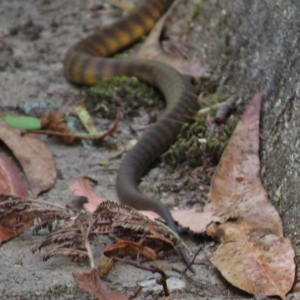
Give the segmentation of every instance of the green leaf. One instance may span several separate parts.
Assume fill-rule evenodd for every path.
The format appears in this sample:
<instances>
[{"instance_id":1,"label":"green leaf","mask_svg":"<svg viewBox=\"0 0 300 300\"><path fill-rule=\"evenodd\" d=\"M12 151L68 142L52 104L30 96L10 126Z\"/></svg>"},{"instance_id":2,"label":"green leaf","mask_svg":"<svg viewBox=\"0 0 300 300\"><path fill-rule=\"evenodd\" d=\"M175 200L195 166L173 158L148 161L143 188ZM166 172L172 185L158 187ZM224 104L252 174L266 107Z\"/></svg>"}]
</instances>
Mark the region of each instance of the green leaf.
<instances>
[{"instance_id":1,"label":"green leaf","mask_svg":"<svg viewBox=\"0 0 300 300\"><path fill-rule=\"evenodd\" d=\"M101 160L99 164L102 166L107 166L111 163L107 160L102 160L102 162Z\"/></svg>"},{"instance_id":2,"label":"green leaf","mask_svg":"<svg viewBox=\"0 0 300 300\"><path fill-rule=\"evenodd\" d=\"M4 122L9 126L23 130L34 130L41 129L41 123L40 119L32 117L26 116L14 116L7 114L4 118Z\"/></svg>"}]
</instances>

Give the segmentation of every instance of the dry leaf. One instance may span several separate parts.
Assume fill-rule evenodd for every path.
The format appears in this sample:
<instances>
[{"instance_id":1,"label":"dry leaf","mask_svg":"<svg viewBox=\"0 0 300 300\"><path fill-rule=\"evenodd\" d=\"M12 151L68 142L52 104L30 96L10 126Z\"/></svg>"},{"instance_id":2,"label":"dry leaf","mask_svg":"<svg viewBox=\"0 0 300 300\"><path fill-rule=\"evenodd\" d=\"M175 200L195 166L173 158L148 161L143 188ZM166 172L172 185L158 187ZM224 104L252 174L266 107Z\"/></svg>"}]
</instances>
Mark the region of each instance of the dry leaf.
<instances>
[{"instance_id":1,"label":"dry leaf","mask_svg":"<svg viewBox=\"0 0 300 300\"><path fill-rule=\"evenodd\" d=\"M20 197L27 197L28 195L19 172L16 167L12 164L11 160L4 155L0 154L0 194L12 195ZM17 231L15 227L19 220L15 217L8 222L4 225L0 225L0 244L14 237L18 234L33 226L33 221L24 222L21 226L17 225L18 229Z\"/></svg>"},{"instance_id":2,"label":"dry leaf","mask_svg":"<svg viewBox=\"0 0 300 300\"><path fill-rule=\"evenodd\" d=\"M0 225L0 245L4 242L5 242L15 237L17 234L14 230L13 228L9 228L9 226L4 226ZM24 231L23 229L22 233Z\"/></svg>"},{"instance_id":3,"label":"dry leaf","mask_svg":"<svg viewBox=\"0 0 300 300\"><path fill-rule=\"evenodd\" d=\"M138 253L145 258L152 260L156 260L157 258L155 251L148 247L143 245L140 243L129 241L121 241L121 240L116 243L108 246L104 249L103 254L109 257L115 256L117 257L134 256L138 254Z\"/></svg>"},{"instance_id":4,"label":"dry leaf","mask_svg":"<svg viewBox=\"0 0 300 300\"><path fill-rule=\"evenodd\" d=\"M57 115L52 112L50 112L41 119L42 127L43 125L44 130L32 130L29 132L36 134L40 134L59 137L64 143L69 144L76 140L80 139L89 140L100 141L109 136L113 134L116 129L117 129L120 117L120 112L118 112L116 118L111 126L107 131L103 133L93 134L78 133L74 132L74 133L70 131L61 115Z\"/></svg>"},{"instance_id":5,"label":"dry leaf","mask_svg":"<svg viewBox=\"0 0 300 300\"><path fill-rule=\"evenodd\" d=\"M73 215L68 211L65 208L61 209L58 207L48 203L36 201L24 198L16 197L5 195L0 195L0 244L5 241L11 238L16 236L34 225L34 220L41 222L46 222L50 220L63 219L70 219Z\"/></svg>"},{"instance_id":6,"label":"dry leaf","mask_svg":"<svg viewBox=\"0 0 300 300\"><path fill-rule=\"evenodd\" d=\"M150 59L162 62L167 64L171 66L175 69L182 74L195 78L196 80L200 78L208 71L208 67L201 65L199 61L195 62L191 62L181 57L177 57L164 53L161 48L160 41L161 33L164 27L166 21L170 15L172 10L178 3L178 1L175 1L168 11L156 24L149 35L140 48L138 52L135 56L140 59Z\"/></svg>"},{"instance_id":7,"label":"dry leaf","mask_svg":"<svg viewBox=\"0 0 300 300\"><path fill-rule=\"evenodd\" d=\"M0 155L0 193L4 194L17 196L22 197L26 197L28 196L27 191L25 187L21 177L18 170L17 169L13 164L9 158L1 154Z\"/></svg>"},{"instance_id":8,"label":"dry leaf","mask_svg":"<svg viewBox=\"0 0 300 300\"><path fill-rule=\"evenodd\" d=\"M68 144L72 143L75 139L75 138L70 130L67 125L65 120L61 114L57 114L52 111L50 111L41 118L41 120L42 128L51 131L61 134L60 138L64 143Z\"/></svg>"},{"instance_id":9,"label":"dry leaf","mask_svg":"<svg viewBox=\"0 0 300 300\"><path fill-rule=\"evenodd\" d=\"M20 131L12 128L3 124L0 124L0 139L8 146L20 163L26 176L30 188L35 198L40 193L49 189L53 186L56 180L56 171L53 156L45 144L31 135L26 135L22 136Z\"/></svg>"},{"instance_id":10,"label":"dry leaf","mask_svg":"<svg viewBox=\"0 0 300 300\"><path fill-rule=\"evenodd\" d=\"M98 276L101 278L105 276L109 273L113 266L115 262L116 261L112 258L109 258L104 255L101 255L101 256L98 263L97 268Z\"/></svg>"},{"instance_id":11,"label":"dry leaf","mask_svg":"<svg viewBox=\"0 0 300 300\"><path fill-rule=\"evenodd\" d=\"M70 191L73 195L77 196L86 197L88 200L88 202L84 204L84 208L88 211L90 212L94 212L97 208L99 204L104 202L107 200L94 193L93 189L91 187L88 183L86 178L77 178L71 183L70 187Z\"/></svg>"},{"instance_id":12,"label":"dry leaf","mask_svg":"<svg viewBox=\"0 0 300 300\"><path fill-rule=\"evenodd\" d=\"M22 205L22 201L17 205L10 202L6 206L0 202L0 226L2 219L6 216L16 216L25 218L28 214L31 219L39 216L42 221L61 220L66 221L57 230L52 232L46 239L32 248L33 253L45 247L53 244L52 250L44 255L42 259L46 260L55 255L67 255L73 260L78 260L83 257L87 257L86 241L93 242L96 236L103 235L109 235L120 242L106 248L107 253L126 255L136 255L138 252L149 259L157 259L156 251L159 253L176 249L174 244L182 243L176 235L168 228L160 223L151 221L140 213L126 206L108 201L101 203L93 214L84 212L80 213L68 210L64 213L59 210L49 210L49 207L39 208L35 202L25 201L26 205Z\"/></svg>"},{"instance_id":13,"label":"dry leaf","mask_svg":"<svg viewBox=\"0 0 300 300\"><path fill-rule=\"evenodd\" d=\"M212 257L211 261L228 281L239 288L253 294L261 293L268 296L277 295L282 298L291 289L295 275L294 251L289 240L283 237L282 225L278 213L268 200L266 192L263 187L259 177L260 166L258 154L259 146L259 123L261 100L261 93L256 93L248 105L230 140L212 179L210 191L208 197L209 202L205 208L206 212L216 213L220 216L226 216L229 222L219 225L214 224L209 226L207 230L208 234L221 241L222 245Z\"/></svg>"},{"instance_id":14,"label":"dry leaf","mask_svg":"<svg viewBox=\"0 0 300 300\"><path fill-rule=\"evenodd\" d=\"M190 208L192 209L172 210L171 209L171 213L175 221L179 223L182 227L184 227L188 228L195 233L201 233L205 232L208 225L213 222L219 222L220 218L214 213L210 212L200 212L196 210L198 209Z\"/></svg>"},{"instance_id":15,"label":"dry leaf","mask_svg":"<svg viewBox=\"0 0 300 300\"><path fill-rule=\"evenodd\" d=\"M98 195L94 192L92 188L89 184L86 177L85 177L74 179L70 186L70 192L75 196L86 197L89 201L83 205L86 210L90 212L94 212L97 209L98 205L106 201L107 200ZM157 213L150 211L138 211L142 214L152 220L153 220L160 217Z\"/></svg>"},{"instance_id":16,"label":"dry leaf","mask_svg":"<svg viewBox=\"0 0 300 300\"><path fill-rule=\"evenodd\" d=\"M271 230L263 224L253 223L247 220L240 219L234 222L228 222L219 226L209 226L208 230L208 234L214 238L219 239L222 244L210 259L214 266L220 270L222 274L226 279L237 287L251 294L256 294L260 293L268 296L277 295L284 299L284 295L291 289L295 274L294 253L290 240L273 234Z\"/></svg>"},{"instance_id":17,"label":"dry leaf","mask_svg":"<svg viewBox=\"0 0 300 300\"><path fill-rule=\"evenodd\" d=\"M139 211L140 213L152 220L154 220L160 218L161 218L160 215L152 211Z\"/></svg>"},{"instance_id":18,"label":"dry leaf","mask_svg":"<svg viewBox=\"0 0 300 300\"><path fill-rule=\"evenodd\" d=\"M99 278L96 269L90 269L90 270L84 273L79 274L77 273L73 273L73 278L75 282L81 290L85 291L93 297L93 299L104 300L124 300L127 298L126 297L116 292L111 292L107 291L105 287Z\"/></svg>"},{"instance_id":19,"label":"dry leaf","mask_svg":"<svg viewBox=\"0 0 300 300\"><path fill-rule=\"evenodd\" d=\"M259 145L259 117L261 96L258 92L249 104L243 115L242 119L238 124L223 154L220 162L212 179L210 191L208 197L208 204L205 208L205 212L216 212L218 215L223 214L229 210L239 201L236 214L253 221L262 222L267 222L275 234L282 235L282 226L280 218L276 210L270 203L267 198L266 192L263 187L259 176L260 164L258 155Z\"/></svg>"}]
</instances>

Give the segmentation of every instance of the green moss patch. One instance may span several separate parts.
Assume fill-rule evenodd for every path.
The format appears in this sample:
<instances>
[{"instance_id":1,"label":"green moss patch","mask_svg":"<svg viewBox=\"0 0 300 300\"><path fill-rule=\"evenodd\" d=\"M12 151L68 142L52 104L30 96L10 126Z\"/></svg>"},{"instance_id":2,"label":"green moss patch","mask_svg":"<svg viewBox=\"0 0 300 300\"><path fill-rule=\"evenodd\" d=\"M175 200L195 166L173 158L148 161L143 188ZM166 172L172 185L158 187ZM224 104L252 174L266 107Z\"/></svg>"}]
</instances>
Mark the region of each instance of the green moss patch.
<instances>
[{"instance_id":1,"label":"green moss patch","mask_svg":"<svg viewBox=\"0 0 300 300\"><path fill-rule=\"evenodd\" d=\"M214 124L212 121L217 109L210 109L207 113L196 116L194 122L185 124L182 129L175 142L163 156L163 161L169 166L174 167L180 164L184 163L191 167L200 166L204 160L211 160L214 164L218 162L236 125L238 118L233 116L228 119L225 124L219 125ZM163 98L155 89L140 81L134 78L124 77L115 77L110 79L103 79L98 85L86 89L85 91L88 102L87 107L90 112L95 112L105 118L115 119L117 109L121 109L126 118L131 118L137 115L137 111L142 107L151 115L154 109L163 108L164 104ZM216 93L205 99L205 103L201 105L202 108L209 107L226 100L229 94Z\"/></svg>"},{"instance_id":2,"label":"green moss patch","mask_svg":"<svg viewBox=\"0 0 300 300\"><path fill-rule=\"evenodd\" d=\"M126 77L113 77L113 78L101 80L97 85L86 89L85 92L88 100L87 109L92 112L100 113L102 117L114 119L116 114L116 110L120 108L126 117L132 118L132 117L137 115L138 108L144 107L146 111L150 113L153 109L158 107L163 108L164 104L163 97L152 87L134 78Z\"/></svg>"},{"instance_id":3,"label":"green moss patch","mask_svg":"<svg viewBox=\"0 0 300 300\"><path fill-rule=\"evenodd\" d=\"M234 130L239 118L236 116L232 116L226 120L225 124L218 125L213 122L213 118L216 112L216 109L210 109L207 113L195 116L195 122L188 124L184 124L180 134L178 136L176 141L163 156L163 161L172 167L174 167L180 164L184 163L191 167L200 166L204 160L208 160L216 164L218 163L231 135ZM224 94L214 94L206 104L206 108L213 105L217 102L223 101L229 96Z\"/></svg>"}]
</instances>

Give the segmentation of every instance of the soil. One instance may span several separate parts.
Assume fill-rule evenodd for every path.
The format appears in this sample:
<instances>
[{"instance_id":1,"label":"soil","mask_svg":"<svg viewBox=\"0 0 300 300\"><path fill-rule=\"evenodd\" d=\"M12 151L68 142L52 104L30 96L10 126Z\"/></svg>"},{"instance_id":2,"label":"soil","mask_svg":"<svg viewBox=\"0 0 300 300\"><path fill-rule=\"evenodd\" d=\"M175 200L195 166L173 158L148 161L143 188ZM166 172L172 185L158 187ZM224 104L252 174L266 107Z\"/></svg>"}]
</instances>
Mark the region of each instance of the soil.
<instances>
[{"instance_id":1,"label":"soil","mask_svg":"<svg viewBox=\"0 0 300 300\"><path fill-rule=\"evenodd\" d=\"M62 61L69 47L90 33L96 28L113 22L123 15L121 11L106 5L108 1L70 0L17 0L13 1L2 0L0 8L0 104L2 108L14 107L21 103L46 103L52 109L68 107L81 99L82 90L68 83L65 78L62 69ZM241 95L245 104L252 93L261 87L265 95L271 97L280 94L280 89L276 86L277 78L273 73L275 66L263 72L263 65L259 65L265 52L272 48L280 50L279 43L289 38L282 32L282 40L272 43L272 35L262 34L260 26L269 26L269 33L272 24L266 24L269 10L275 7L278 14L274 17L280 19L279 10L286 5L281 1L274 1L263 6L260 1L229 1L205 0L185 0L176 8L165 34L185 42L190 59L197 60L210 67L212 77L217 78L215 92ZM87 262L73 263L63 257L56 257L44 262L41 253L32 255L30 248L44 238L43 234L35 236L29 231L1 246L0 275L0 294L2 299L92 299L75 287L71 273L83 271L89 267ZM89 148L79 144L69 146L63 145L56 139L42 138L52 151L56 165L61 174L54 188L37 198L65 206L74 200L69 191L69 184L74 178L87 175L96 179L99 183L95 188L97 193L110 200L117 201L115 190L115 175L122 158L111 159L108 166L103 166L100 162L107 161L112 152L109 147L138 137L142 132L133 135L131 129L132 122L138 126L145 121L144 115L139 109L133 121L123 120L116 134L106 144L96 148ZM239 291L225 282L209 262L207 258L216 248L216 243L204 237L184 236L186 242L194 253L201 246L198 258L202 263L195 266L196 275L181 276L174 268L183 269L183 265L180 261L176 262L161 261L156 264L161 267L173 278L180 280L186 285L173 292L173 299L251 299L251 297ZM158 162L142 183L144 191L159 198L170 207L185 207L191 204L201 206L205 203L212 167L207 169L207 175L197 176L197 169L181 165L175 170ZM118 263L103 281L107 288L125 294L130 294L139 283L158 278L151 273ZM263 108L264 134L271 123L267 110L280 117L276 110L276 104L274 100L271 104L265 103ZM267 157L269 147L263 143L262 154L265 169L269 170L275 155ZM150 292L145 291L136 299L160 299L161 289L154 289ZM265 180L270 196L274 195L281 178L277 177L274 186L269 181ZM98 242L96 252L100 253L109 241L105 238ZM187 179L193 188L189 190L177 187L182 183L182 188ZM290 9L293 4L288 3L286 14L294 16ZM294 95L292 91L282 93L282 99L288 99L287 94ZM102 125L108 129L111 120L103 120ZM266 56L264 66L271 64ZM284 68L278 63L278 72ZM259 20L255 24L255 12ZM282 191L287 189L283 183ZM257 12L263 8L265 12ZM289 19L286 15L282 19Z\"/></svg>"}]
</instances>

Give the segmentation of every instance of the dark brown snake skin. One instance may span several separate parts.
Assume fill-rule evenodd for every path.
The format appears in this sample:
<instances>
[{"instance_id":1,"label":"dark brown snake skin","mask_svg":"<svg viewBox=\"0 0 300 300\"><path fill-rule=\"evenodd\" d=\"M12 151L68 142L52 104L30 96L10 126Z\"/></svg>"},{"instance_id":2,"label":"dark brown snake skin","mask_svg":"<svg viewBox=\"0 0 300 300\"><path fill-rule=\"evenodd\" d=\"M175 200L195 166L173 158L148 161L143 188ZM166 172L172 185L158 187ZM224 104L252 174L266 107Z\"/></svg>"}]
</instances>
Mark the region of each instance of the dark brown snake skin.
<instances>
[{"instance_id":1,"label":"dark brown snake skin","mask_svg":"<svg viewBox=\"0 0 300 300\"><path fill-rule=\"evenodd\" d=\"M170 66L162 63L149 60L121 59L103 58L111 55L133 43L150 30L161 16L165 13L174 0L146 0L129 15L113 25L91 35L74 45L67 53L64 63L64 69L67 79L75 83L87 85L95 85L100 79L115 76L134 76L143 81L158 88L166 99L167 107L166 112L162 118L144 134L137 144L124 159L117 174L116 187L119 199L123 203L139 210L150 210L154 211L164 218L168 225L173 231L178 232L168 208L157 200L142 194L137 190L139 180L151 163L173 143L183 124L191 119L195 112L199 109L197 99L189 82ZM184 260L188 261L185 255Z\"/></svg>"}]
</instances>

